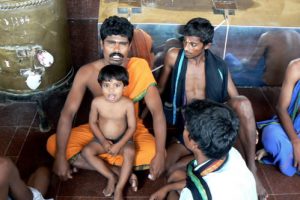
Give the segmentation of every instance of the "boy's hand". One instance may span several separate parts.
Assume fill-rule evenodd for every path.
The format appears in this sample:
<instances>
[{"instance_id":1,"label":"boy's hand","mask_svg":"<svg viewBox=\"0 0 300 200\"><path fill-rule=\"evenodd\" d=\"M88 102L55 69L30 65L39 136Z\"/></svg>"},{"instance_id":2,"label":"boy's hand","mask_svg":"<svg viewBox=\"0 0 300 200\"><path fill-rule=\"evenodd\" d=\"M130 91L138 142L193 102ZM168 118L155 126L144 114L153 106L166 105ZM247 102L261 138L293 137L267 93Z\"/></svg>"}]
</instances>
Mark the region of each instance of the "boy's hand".
<instances>
[{"instance_id":1,"label":"boy's hand","mask_svg":"<svg viewBox=\"0 0 300 200\"><path fill-rule=\"evenodd\" d=\"M108 153L114 156L118 155L119 151L120 151L121 147L120 148L118 144L113 144L110 148L110 149Z\"/></svg>"},{"instance_id":2,"label":"boy's hand","mask_svg":"<svg viewBox=\"0 0 300 200\"><path fill-rule=\"evenodd\" d=\"M109 153L112 146L112 143L109 141L107 141L103 143L103 146L106 152Z\"/></svg>"}]
</instances>

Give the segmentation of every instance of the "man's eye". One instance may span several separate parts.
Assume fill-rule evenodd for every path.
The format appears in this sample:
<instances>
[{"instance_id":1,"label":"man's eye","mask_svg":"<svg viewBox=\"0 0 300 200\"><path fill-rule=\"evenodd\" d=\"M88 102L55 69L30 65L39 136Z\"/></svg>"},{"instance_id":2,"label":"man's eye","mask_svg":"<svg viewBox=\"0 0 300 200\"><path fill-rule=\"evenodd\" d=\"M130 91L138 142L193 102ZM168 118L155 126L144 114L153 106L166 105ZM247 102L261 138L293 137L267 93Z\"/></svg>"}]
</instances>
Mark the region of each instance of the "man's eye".
<instances>
[{"instance_id":1,"label":"man's eye","mask_svg":"<svg viewBox=\"0 0 300 200\"><path fill-rule=\"evenodd\" d=\"M128 42L120 42L120 45L123 46L127 46Z\"/></svg>"},{"instance_id":2,"label":"man's eye","mask_svg":"<svg viewBox=\"0 0 300 200\"><path fill-rule=\"evenodd\" d=\"M114 45L116 43L113 41L107 41L105 42L109 45Z\"/></svg>"}]
</instances>

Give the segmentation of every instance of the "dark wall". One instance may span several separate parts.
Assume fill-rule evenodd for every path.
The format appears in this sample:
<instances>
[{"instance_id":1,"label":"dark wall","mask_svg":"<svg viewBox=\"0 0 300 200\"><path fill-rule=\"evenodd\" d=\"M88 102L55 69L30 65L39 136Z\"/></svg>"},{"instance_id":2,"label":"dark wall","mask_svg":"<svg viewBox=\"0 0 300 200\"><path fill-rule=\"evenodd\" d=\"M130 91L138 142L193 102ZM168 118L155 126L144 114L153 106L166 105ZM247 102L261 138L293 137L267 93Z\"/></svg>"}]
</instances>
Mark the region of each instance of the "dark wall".
<instances>
[{"instance_id":1,"label":"dark wall","mask_svg":"<svg viewBox=\"0 0 300 200\"><path fill-rule=\"evenodd\" d=\"M66 0L69 26L71 43L72 64L77 72L78 68L85 64L98 59L98 47L97 28L98 20L99 4L99 0Z\"/></svg>"}]
</instances>

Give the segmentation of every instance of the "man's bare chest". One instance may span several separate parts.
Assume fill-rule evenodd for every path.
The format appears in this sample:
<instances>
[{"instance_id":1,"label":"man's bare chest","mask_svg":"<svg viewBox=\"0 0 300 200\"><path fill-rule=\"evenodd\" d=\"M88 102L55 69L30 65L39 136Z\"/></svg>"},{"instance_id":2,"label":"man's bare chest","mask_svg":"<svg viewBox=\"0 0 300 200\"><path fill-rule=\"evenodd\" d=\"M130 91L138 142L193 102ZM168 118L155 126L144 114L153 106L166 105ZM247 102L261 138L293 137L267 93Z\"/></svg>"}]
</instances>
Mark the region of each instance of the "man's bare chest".
<instances>
[{"instance_id":1,"label":"man's bare chest","mask_svg":"<svg viewBox=\"0 0 300 200\"><path fill-rule=\"evenodd\" d=\"M188 102L189 101L193 99L204 99L205 97L206 78L205 77L205 69L204 65L199 67L191 66L193 67L188 67L187 70L185 80L185 91Z\"/></svg>"}]
</instances>

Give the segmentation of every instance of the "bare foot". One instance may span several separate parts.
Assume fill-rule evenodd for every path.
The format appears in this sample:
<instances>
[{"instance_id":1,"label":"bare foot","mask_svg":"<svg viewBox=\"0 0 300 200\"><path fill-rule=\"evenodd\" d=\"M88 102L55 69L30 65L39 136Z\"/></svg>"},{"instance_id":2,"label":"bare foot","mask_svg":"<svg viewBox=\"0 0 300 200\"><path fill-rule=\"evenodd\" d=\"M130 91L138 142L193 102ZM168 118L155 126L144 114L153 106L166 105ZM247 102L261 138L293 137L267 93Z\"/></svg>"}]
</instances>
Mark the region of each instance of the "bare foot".
<instances>
[{"instance_id":1,"label":"bare foot","mask_svg":"<svg viewBox=\"0 0 300 200\"><path fill-rule=\"evenodd\" d=\"M137 177L133 172L130 177L129 182L133 191L136 192L137 192L138 188L138 181Z\"/></svg>"},{"instance_id":2,"label":"bare foot","mask_svg":"<svg viewBox=\"0 0 300 200\"><path fill-rule=\"evenodd\" d=\"M77 173L78 172L78 168L74 167L73 166L72 171L73 173Z\"/></svg>"},{"instance_id":3,"label":"bare foot","mask_svg":"<svg viewBox=\"0 0 300 200\"><path fill-rule=\"evenodd\" d=\"M113 194L115 189L116 180L114 177L109 179L108 180L107 184L103 191L103 193L105 197L109 197L113 195L111 194Z\"/></svg>"},{"instance_id":4,"label":"bare foot","mask_svg":"<svg viewBox=\"0 0 300 200\"><path fill-rule=\"evenodd\" d=\"M256 180L256 186L258 197L259 200L266 200L268 197L268 195L265 189L259 179L257 177L255 178Z\"/></svg>"},{"instance_id":5,"label":"bare foot","mask_svg":"<svg viewBox=\"0 0 300 200\"><path fill-rule=\"evenodd\" d=\"M121 189L116 189L114 193L114 200L123 200L124 198L123 197L123 193Z\"/></svg>"},{"instance_id":6,"label":"bare foot","mask_svg":"<svg viewBox=\"0 0 300 200\"><path fill-rule=\"evenodd\" d=\"M264 157L268 155L268 153L264 150L266 149L261 149L257 151L256 154L255 160L261 161L260 160Z\"/></svg>"}]
</instances>

